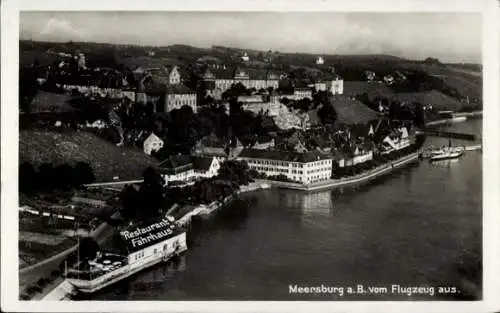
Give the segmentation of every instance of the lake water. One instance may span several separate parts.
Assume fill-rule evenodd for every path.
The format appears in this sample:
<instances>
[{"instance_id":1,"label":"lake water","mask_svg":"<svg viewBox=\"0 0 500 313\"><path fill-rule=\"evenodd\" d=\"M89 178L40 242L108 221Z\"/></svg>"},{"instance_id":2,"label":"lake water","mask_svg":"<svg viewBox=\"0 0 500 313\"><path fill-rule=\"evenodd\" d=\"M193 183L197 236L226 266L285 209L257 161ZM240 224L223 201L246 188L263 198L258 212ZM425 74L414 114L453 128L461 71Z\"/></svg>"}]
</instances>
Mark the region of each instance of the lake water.
<instances>
[{"instance_id":1,"label":"lake water","mask_svg":"<svg viewBox=\"0 0 500 313\"><path fill-rule=\"evenodd\" d=\"M285 190L266 190L244 195L224 212L202 225L200 230L196 231L189 250L178 265L158 265L91 296L93 300L224 300L428 300L481 299L481 281L470 277L480 271L482 236L482 151L469 151L460 160L433 164L423 161L366 185L334 191L307 193ZM434 295L425 294L409 296L391 292L391 284L406 286L431 286L436 288ZM344 294L340 296L338 288L330 293L298 294L290 293L290 285L307 286L322 286L344 287ZM478 119L440 128L481 135L482 120ZM347 294L347 287L356 285L385 287L389 290L384 293ZM426 144L441 145L449 143L445 138L428 138ZM455 287L457 293L436 295L440 286L450 287L441 291L450 293ZM454 144L473 144L454 140Z\"/></svg>"}]
</instances>

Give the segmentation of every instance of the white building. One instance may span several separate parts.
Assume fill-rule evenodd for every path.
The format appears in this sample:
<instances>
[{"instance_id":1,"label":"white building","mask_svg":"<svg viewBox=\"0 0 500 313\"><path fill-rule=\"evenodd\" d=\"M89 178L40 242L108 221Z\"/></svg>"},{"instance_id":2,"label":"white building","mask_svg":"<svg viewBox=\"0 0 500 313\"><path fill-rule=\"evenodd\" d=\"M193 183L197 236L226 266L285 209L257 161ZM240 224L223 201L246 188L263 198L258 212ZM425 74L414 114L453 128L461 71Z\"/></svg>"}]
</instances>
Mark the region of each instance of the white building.
<instances>
[{"instance_id":1,"label":"white building","mask_svg":"<svg viewBox=\"0 0 500 313\"><path fill-rule=\"evenodd\" d=\"M146 139L143 144L143 149L145 154L149 155L153 152L157 152L158 151L163 147L164 143L162 139L161 139L153 133L151 133Z\"/></svg>"},{"instance_id":2,"label":"white building","mask_svg":"<svg viewBox=\"0 0 500 313\"><path fill-rule=\"evenodd\" d=\"M312 100L312 92L311 88L294 88L293 100L299 100L304 98L308 98Z\"/></svg>"},{"instance_id":3,"label":"white building","mask_svg":"<svg viewBox=\"0 0 500 313\"><path fill-rule=\"evenodd\" d=\"M184 155L177 155L170 157L159 165L161 174L163 177L167 185L172 182L179 182L188 183L203 178L208 178L216 176L220 168L221 163L219 159L215 157L196 156Z\"/></svg>"},{"instance_id":4,"label":"white building","mask_svg":"<svg viewBox=\"0 0 500 313\"><path fill-rule=\"evenodd\" d=\"M267 141L259 142L255 143L252 148L258 150L262 150L271 149L275 147L275 141L272 137L271 139Z\"/></svg>"},{"instance_id":5,"label":"white building","mask_svg":"<svg viewBox=\"0 0 500 313\"><path fill-rule=\"evenodd\" d=\"M244 62L248 62L250 59L247 53L245 52L243 56L241 58Z\"/></svg>"},{"instance_id":6,"label":"white building","mask_svg":"<svg viewBox=\"0 0 500 313\"><path fill-rule=\"evenodd\" d=\"M319 81L320 82L316 82L313 84L309 84L308 87L313 88L317 91L326 91L327 89L327 84L328 83Z\"/></svg>"},{"instance_id":7,"label":"white building","mask_svg":"<svg viewBox=\"0 0 500 313\"><path fill-rule=\"evenodd\" d=\"M365 75L367 80L369 81L373 81L375 79L376 75L376 73L372 71L365 71Z\"/></svg>"},{"instance_id":8,"label":"white building","mask_svg":"<svg viewBox=\"0 0 500 313\"><path fill-rule=\"evenodd\" d=\"M244 149L237 158L247 162L250 168L270 176L284 175L289 179L305 184L309 184L330 179L332 174L332 156L314 150L309 152L302 153L272 150Z\"/></svg>"},{"instance_id":9,"label":"white building","mask_svg":"<svg viewBox=\"0 0 500 313\"><path fill-rule=\"evenodd\" d=\"M394 84L395 81L393 76L391 75L387 75L383 77L383 81L388 85L390 85Z\"/></svg>"},{"instance_id":10,"label":"white building","mask_svg":"<svg viewBox=\"0 0 500 313\"><path fill-rule=\"evenodd\" d=\"M218 174L221 164L218 158L214 157L195 156L193 159L193 165L195 172L196 176L200 178L210 178L215 176Z\"/></svg>"},{"instance_id":11,"label":"white building","mask_svg":"<svg viewBox=\"0 0 500 313\"><path fill-rule=\"evenodd\" d=\"M393 151L398 151L407 147L411 145L411 141L406 127L400 127L394 132L384 138L382 142L382 150L381 154L387 154Z\"/></svg>"},{"instance_id":12,"label":"white building","mask_svg":"<svg viewBox=\"0 0 500 313\"><path fill-rule=\"evenodd\" d=\"M363 149L359 147L356 147L355 149L354 156L352 160L352 165L354 165L366 162L372 160L373 160L373 151L370 149Z\"/></svg>"},{"instance_id":13,"label":"white building","mask_svg":"<svg viewBox=\"0 0 500 313\"><path fill-rule=\"evenodd\" d=\"M352 148L336 149L332 150L332 153L336 162L340 168L348 167L367 162L373 160L373 150L370 145L366 143L367 144L359 144Z\"/></svg>"},{"instance_id":14,"label":"white building","mask_svg":"<svg viewBox=\"0 0 500 313\"><path fill-rule=\"evenodd\" d=\"M178 224L172 217L168 217L137 224L131 226L127 229L120 232L120 239L113 250L119 250L117 254L104 251L98 251L94 259L79 261L74 268L70 269L66 276L67 281L81 292L90 293L94 292L134 274L144 269L171 258L187 250L186 232Z\"/></svg>"},{"instance_id":15,"label":"white building","mask_svg":"<svg viewBox=\"0 0 500 313\"><path fill-rule=\"evenodd\" d=\"M315 61L316 64L318 65L322 65L324 64L324 60L323 57L319 56L318 56Z\"/></svg>"},{"instance_id":16,"label":"white building","mask_svg":"<svg viewBox=\"0 0 500 313\"><path fill-rule=\"evenodd\" d=\"M342 78L336 77L335 79L330 82L330 92L334 95L339 95L343 94L343 88L344 82Z\"/></svg>"}]
</instances>

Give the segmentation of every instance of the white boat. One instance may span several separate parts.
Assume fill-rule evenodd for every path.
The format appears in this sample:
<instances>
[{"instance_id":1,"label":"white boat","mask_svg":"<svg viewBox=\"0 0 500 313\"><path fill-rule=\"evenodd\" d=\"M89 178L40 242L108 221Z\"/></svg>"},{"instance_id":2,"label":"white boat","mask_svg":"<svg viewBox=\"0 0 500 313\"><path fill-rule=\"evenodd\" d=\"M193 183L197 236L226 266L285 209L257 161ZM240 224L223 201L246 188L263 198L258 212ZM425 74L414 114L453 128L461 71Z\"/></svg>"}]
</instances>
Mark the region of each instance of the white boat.
<instances>
[{"instance_id":1,"label":"white boat","mask_svg":"<svg viewBox=\"0 0 500 313\"><path fill-rule=\"evenodd\" d=\"M450 159L457 159L462 156L465 150L463 147L446 147L439 150L434 150L431 155L430 159L431 163L432 161L436 161Z\"/></svg>"},{"instance_id":2,"label":"white boat","mask_svg":"<svg viewBox=\"0 0 500 313\"><path fill-rule=\"evenodd\" d=\"M98 252L96 257L92 260L78 262L73 269L70 269L66 274L66 279L78 290L85 293L92 293L132 275L142 270L152 266L162 261L167 261L177 256L181 253L187 250L186 237L186 232L171 217L158 220L137 226L120 232L120 237L124 247L125 253L121 254Z\"/></svg>"}]
</instances>

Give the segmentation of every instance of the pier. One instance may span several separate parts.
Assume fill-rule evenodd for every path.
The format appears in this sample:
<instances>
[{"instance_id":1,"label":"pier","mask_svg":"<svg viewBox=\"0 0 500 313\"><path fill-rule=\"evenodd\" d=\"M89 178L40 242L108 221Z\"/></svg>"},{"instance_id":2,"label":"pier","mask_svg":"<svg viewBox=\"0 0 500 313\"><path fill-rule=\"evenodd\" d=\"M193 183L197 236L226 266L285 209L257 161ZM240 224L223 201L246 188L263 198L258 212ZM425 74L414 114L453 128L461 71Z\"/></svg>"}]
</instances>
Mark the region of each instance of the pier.
<instances>
[{"instance_id":1,"label":"pier","mask_svg":"<svg viewBox=\"0 0 500 313\"><path fill-rule=\"evenodd\" d=\"M419 152L419 157L424 159L429 158L432 156L432 151L434 147L430 146L429 147L421 149ZM473 151L482 150L482 146L481 144L478 144L474 145L462 146L464 149L464 151Z\"/></svg>"},{"instance_id":2,"label":"pier","mask_svg":"<svg viewBox=\"0 0 500 313\"><path fill-rule=\"evenodd\" d=\"M426 129L427 130L423 130L417 131L417 134L425 134L429 136L442 137L449 138L466 140L473 141L476 139L476 136L473 134L462 133L452 132L443 131Z\"/></svg>"}]
</instances>

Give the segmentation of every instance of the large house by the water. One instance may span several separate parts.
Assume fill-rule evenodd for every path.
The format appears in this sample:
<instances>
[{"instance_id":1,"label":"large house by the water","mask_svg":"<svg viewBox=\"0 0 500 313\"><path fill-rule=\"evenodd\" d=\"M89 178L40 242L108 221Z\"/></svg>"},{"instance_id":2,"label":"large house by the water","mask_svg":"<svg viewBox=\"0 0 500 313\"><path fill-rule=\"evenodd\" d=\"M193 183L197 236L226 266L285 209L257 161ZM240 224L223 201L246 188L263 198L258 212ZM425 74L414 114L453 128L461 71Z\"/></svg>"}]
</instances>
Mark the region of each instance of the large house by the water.
<instances>
[{"instance_id":1,"label":"large house by the water","mask_svg":"<svg viewBox=\"0 0 500 313\"><path fill-rule=\"evenodd\" d=\"M67 280L78 290L86 293L90 293L94 292L154 265L162 261L166 261L175 256L187 250L186 237L186 232L170 216L153 221L145 222L131 227L120 232L119 253L113 253L102 251L97 252L97 254L92 260L79 260L75 266L66 273Z\"/></svg>"},{"instance_id":2,"label":"large house by the water","mask_svg":"<svg viewBox=\"0 0 500 313\"><path fill-rule=\"evenodd\" d=\"M171 156L159 164L159 170L167 185L168 185L174 182L183 183L193 182L196 180L204 178L210 178L216 176L220 168L220 163L219 159L213 156L202 156L180 155Z\"/></svg>"},{"instance_id":3,"label":"large house by the water","mask_svg":"<svg viewBox=\"0 0 500 313\"><path fill-rule=\"evenodd\" d=\"M238 159L246 161L251 169L268 176L272 176L285 175L288 179L305 184L309 184L330 179L332 172L332 159L331 155L322 153L316 150L302 153L286 151L270 150L245 149L239 154Z\"/></svg>"}]
</instances>

